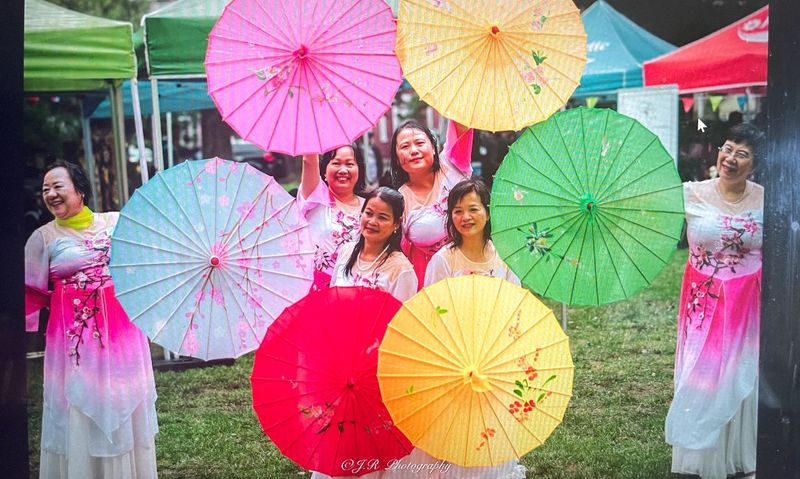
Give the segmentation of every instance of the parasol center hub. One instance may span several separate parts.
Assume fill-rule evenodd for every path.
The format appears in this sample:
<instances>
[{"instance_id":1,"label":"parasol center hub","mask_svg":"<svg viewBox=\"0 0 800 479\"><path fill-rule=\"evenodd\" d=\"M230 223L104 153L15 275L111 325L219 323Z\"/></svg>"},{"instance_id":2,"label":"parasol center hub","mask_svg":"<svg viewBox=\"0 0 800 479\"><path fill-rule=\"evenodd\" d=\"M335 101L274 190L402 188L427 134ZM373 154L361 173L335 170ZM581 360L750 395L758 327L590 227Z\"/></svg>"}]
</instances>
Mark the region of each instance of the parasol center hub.
<instances>
[{"instance_id":1,"label":"parasol center hub","mask_svg":"<svg viewBox=\"0 0 800 479\"><path fill-rule=\"evenodd\" d=\"M346 383L346 387L349 389L354 389L355 385L355 381L353 378L349 378Z\"/></svg>"},{"instance_id":2,"label":"parasol center hub","mask_svg":"<svg viewBox=\"0 0 800 479\"><path fill-rule=\"evenodd\" d=\"M582 209L589 214L593 214L595 209L597 205L597 201L591 193L585 193L580 199L580 204Z\"/></svg>"},{"instance_id":3,"label":"parasol center hub","mask_svg":"<svg viewBox=\"0 0 800 479\"><path fill-rule=\"evenodd\" d=\"M216 267L220 265L220 260L218 256L212 256L209 260L209 262L212 267Z\"/></svg>"},{"instance_id":4,"label":"parasol center hub","mask_svg":"<svg viewBox=\"0 0 800 479\"><path fill-rule=\"evenodd\" d=\"M496 36L500 31L499 27L497 25L493 25L491 28L491 31L492 35Z\"/></svg>"},{"instance_id":5,"label":"parasol center hub","mask_svg":"<svg viewBox=\"0 0 800 479\"><path fill-rule=\"evenodd\" d=\"M301 60L305 58L308 54L308 50L306 46L305 45L301 45L293 54L295 57Z\"/></svg>"},{"instance_id":6,"label":"parasol center hub","mask_svg":"<svg viewBox=\"0 0 800 479\"><path fill-rule=\"evenodd\" d=\"M487 376L481 373L473 366L462 371L463 375L463 384L469 384L471 388L474 392L486 392L492 389L491 385Z\"/></svg>"}]
</instances>

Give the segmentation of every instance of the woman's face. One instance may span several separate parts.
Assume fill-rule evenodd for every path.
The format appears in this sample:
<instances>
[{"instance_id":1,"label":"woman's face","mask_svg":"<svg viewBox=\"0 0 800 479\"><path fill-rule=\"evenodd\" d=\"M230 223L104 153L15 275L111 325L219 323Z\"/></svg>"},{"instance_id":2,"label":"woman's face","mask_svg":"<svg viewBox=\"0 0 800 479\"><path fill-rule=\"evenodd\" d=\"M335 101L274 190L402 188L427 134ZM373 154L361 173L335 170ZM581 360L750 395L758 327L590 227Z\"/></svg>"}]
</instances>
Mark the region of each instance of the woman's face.
<instances>
[{"instance_id":1,"label":"woman's face","mask_svg":"<svg viewBox=\"0 0 800 479\"><path fill-rule=\"evenodd\" d=\"M716 167L720 177L729 181L738 182L744 182L753 170L753 151L751 147L745 143L736 143L731 140L727 140L719 150Z\"/></svg>"},{"instance_id":2,"label":"woman's face","mask_svg":"<svg viewBox=\"0 0 800 479\"><path fill-rule=\"evenodd\" d=\"M434 146L424 132L413 128L405 128L398 133L396 145L396 152L401 168L409 174L431 172L434 161Z\"/></svg>"},{"instance_id":3,"label":"woman's face","mask_svg":"<svg viewBox=\"0 0 800 479\"><path fill-rule=\"evenodd\" d=\"M77 191L71 178L66 168L58 167L47 172L43 178L42 191L43 200L48 211L59 219L66 219L80 212L84 205L82 195Z\"/></svg>"},{"instance_id":4,"label":"woman's face","mask_svg":"<svg viewBox=\"0 0 800 479\"><path fill-rule=\"evenodd\" d=\"M391 206L377 196L368 201L362 213L360 222L361 234L365 240L374 243L385 245L396 229L400 227L399 222L399 218L395 218Z\"/></svg>"},{"instance_id":5,"label":"woman's face","mask_svg":"<svg viewBox=\"0 0 800 479\"><path fill-rule=\"evenodd\" d=\"M484 229L488 220L488 213L486 209L483 205L479 196L476 192L472 191L462 197L455 205L451 213L453 223L456 229L465 239L477 236L482 237Z\"/></svg>"},{"instance_id":6,"label":"woman's face","mask_svg":"<svg viewBox=\"0 0 800 479\"><path fill-rule=\"evenodd\" d=\"M328 164L325 171L325 178L328 185L336 195L348 195L352 194L359 178L359 172L353 149L349 146L339 148L336 152L335 155Z\"/></svg>"}]
</instances>

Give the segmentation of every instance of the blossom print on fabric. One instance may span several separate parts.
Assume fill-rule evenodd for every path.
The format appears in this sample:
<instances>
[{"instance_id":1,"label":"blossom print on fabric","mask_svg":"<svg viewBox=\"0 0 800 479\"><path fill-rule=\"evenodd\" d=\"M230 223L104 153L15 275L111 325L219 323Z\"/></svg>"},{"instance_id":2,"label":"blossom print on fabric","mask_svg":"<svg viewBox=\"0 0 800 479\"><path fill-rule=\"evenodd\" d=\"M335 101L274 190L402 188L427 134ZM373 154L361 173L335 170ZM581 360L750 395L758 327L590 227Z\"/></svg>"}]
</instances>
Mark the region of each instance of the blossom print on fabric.
<instances>
[{"instance_id":1,"label":"blossom print on fabric","mask_svg":"<svg viewBox=\"0 0 800 479\"><path fill-rule=\"evenodd\" d=\"M684 306L687 310L689 320L685 326L689 327L689 323L696 323L696 328L701 328L704 320L709 313L707 309L709 299L714 300L719 298L719 285L715 285L715 279L720 272L727 271L735 274L738 267L742 266L750 251L745 245L746 240L752 240L760 231L759 223L753 218L752 212L748 212L740 216L733 216L725 214L719 214L717 220L722 232L719 239L720 248L715 251L707 248L705 244L696 244L691 247L689 261L698 271L708 274L709 278L699 283L692 282L687 302Z\"/></svg>"},{"instance_id":2,"label":"blossom print on fabric","mask_svg":"<svg viewBox=\"0 0 800 479\"><path fill-rule=\"evenodd\" d=\"M85 239L83 243L84 247L92 252L90 267L78 271L68 278L61 280L63 285L74 290L90 291L84 297L73 299L72 305L73 321L71 327L66 328L66 336L70 343L68 354L74 362L75 366L80 366L80 349L86 339L86 335L91 335L91 339L98 342L101 348L105 347L102 333L96 321L97 315L101 311L100 296L100 291L106 284L111 282L108 266L111 242L107 232L103 231L92 238Z\"/></svg>"},{"instance_id":3,"label":"blossom print on fabric","mask_svg":"<svg viewBox=\"0 0 800 479\"><path fill-rule=\"evenodd\" d=\"M544 389L546 385L556 379L557 375L553 374L538 386L534 385L534 381L539 377L538 370L533 366L538 361L540 349L536 348L532 363L528 360L527 355L524 355L517 360L516 365L524 373L524 377L514 381L515 388L511 392L518 398L508 405L508 410L518 422L523 423L528 420L533 410L542 404L553 392ZM509 329L509 334L518 337L512 329Z\"/></svg>"},{"instance_id":4,"label":"blossom print on fabric","mask_svg":"<svg viewBox=\"0 0 800 479\"><path fill-rule=\"evenodd\" d=\"M536 222L534 222L529 227L527 232L520 228L517 229L525 235L525 242L530 252L539 257L544 257L545 261L549 261L551 255L560 258L560 256L552 252L552 246L549 240L552 238L552 232L547 229L539 229Z\"/></svg>"},{"instance_id":5,"label":"blossom print on fabric","mask_svg":"<svg viewBox=\"0 0 800 479\"><path fill-rule=\"evenodd\" d=\"M533 90L534 94L539 95L545 86L549 85L550 79L545 73L543 65L547 57L543 51L532 50L531 55L534 62L535 66L526 63L521 70L523 75L524 80Z\"/></svg>"}]
</instances>

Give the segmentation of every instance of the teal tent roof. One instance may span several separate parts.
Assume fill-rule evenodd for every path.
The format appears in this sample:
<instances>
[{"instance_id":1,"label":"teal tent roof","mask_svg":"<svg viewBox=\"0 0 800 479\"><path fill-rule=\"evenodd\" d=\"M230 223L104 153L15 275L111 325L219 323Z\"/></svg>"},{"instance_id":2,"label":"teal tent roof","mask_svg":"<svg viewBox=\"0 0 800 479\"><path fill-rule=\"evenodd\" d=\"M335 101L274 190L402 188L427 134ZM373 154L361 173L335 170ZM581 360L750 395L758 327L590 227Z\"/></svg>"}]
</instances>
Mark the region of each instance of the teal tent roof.
<instances>
[{"instance_id":1,"label":"teal tent roof","mask_svg":"<svg viewBox=\"0 0 800 479\"><path fill-rule=\"evenodd\" d=\"M581 14L587 36L587 64L579 87L572 96L585 96L603 93L612 93L621 88L643 87L642 74L642 65L646 61L672 51L677 48L640 27L616 10L603 0L598 0Z\"/></svg>"},{"instance_id":2,"label":"teal tent roof","mask_svg":"<svg viewBox=\"0 0 800 479\"><path fill-rule=\"evenodd\" d=\"M135 77L136 65L132 35L132 24L87 15L60 7L42 0L25 0L24 39L24 90L30 92L81 91L106 89L108 80L114 81Z\"/></svg>"},{"instance_id":3,"label":"teal tent roof","mask_svg":"<svg viewBox=\"0 0 800 479\"><path fill-rule=\"evenodd\" d=\"M158 84L159 100L159 106L161 113L183 111L192 111L210 109L215 109L215 105L208 94L206 81L192 81L160 80ZM99 102L88 99L84 104L84 114L92 118L111 118L111 106L110 101L106 98ZM149 82L139 82L139 97L142 116L148 116L152 115L152 90ZM122 86L124 111L125 117L133 117L133 111L130 81L126 81Z\"/></svg>"}]
</instances>

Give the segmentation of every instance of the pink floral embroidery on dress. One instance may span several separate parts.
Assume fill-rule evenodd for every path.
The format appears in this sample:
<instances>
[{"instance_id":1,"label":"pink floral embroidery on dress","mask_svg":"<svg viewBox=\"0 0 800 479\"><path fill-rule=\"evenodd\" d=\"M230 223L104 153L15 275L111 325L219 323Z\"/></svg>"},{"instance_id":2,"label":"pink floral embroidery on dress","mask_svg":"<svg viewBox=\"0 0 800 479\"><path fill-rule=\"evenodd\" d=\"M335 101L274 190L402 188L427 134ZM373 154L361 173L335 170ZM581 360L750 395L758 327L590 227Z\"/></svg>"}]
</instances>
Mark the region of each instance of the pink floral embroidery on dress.
<instances>
[{"instance_id":1,"label":"pink floral embroidery on dress","mask_svg":"<svg viewBox=\"0 0 800 479\"><path fill-rule=\"evenodd\" d=\"M105 347L103 336L98 326L97 315L100 311L100 291L111 279L108 267L111 242L107 232L103 231L92 238L83 240L83 246L92 253L88 268L79 271L68 278L62 279L62 284L75 290L91 290L84 298L74 298L72 305L73 320L72 326L67 328L66 333L67 338L71 345L68 350L68 354L73 360L76 366L80 366L80 348L84 343L84 333L91 332L92 339L98 342L101 348Z\"/></svg>"},{"instance_id":2,"label":"pink floral embroidery on dress","mask_svg":"<svg viewBox=\"0 0 800 479\"><path fill-rule=\"evenodd\" d=\"M338 254L340 247L344 244L355 240L359 231L359 219L357 216L348 214L338 209L333 218L333 222L335 225L332 235L334 246L333 251L329 252L321 250L319 245L316 246L316 253L314 257L314 268L319 271L324 271L333 268L338 258Z\"/></svg>"},{"instance_id":3,"label":"pink floral embroidery on dress","mask_svg":"<svg viewBox=\"0 0 800 479\"><path fill-rule=\"evenodd\" d=\"M720 237L721 247L715 251L710 250L703 244L696 245L691 248L689 261L698 271L710 273L708 278L700 283L692 282L685 307L688 311L688 320L683 328L688 328L690 323L697 321L696 329L701 329L706 318L706 311L709 299L715 300L719 298L719 286L714 287L714 279L721 271L728 270L735 274L738 266L744 262L751 249L745 247L745 235L755 236L760 230L758 223L753 217L753 213L749 212L741 216L719 215L718 220L723 231Z\"/></svg>"},{"instance_id":4,"label":"pink floral embroidery on dress","mask_svg":"<svg viewBox=\"0 0 800 479\"><path fill-rule=\"evenodd\" d=\"M362 275L353 271L353 281L354 285L367 287L374 289L382 289L379 285L379 273L377 269L369 274Z\"/></svg>"}]
</instances>

